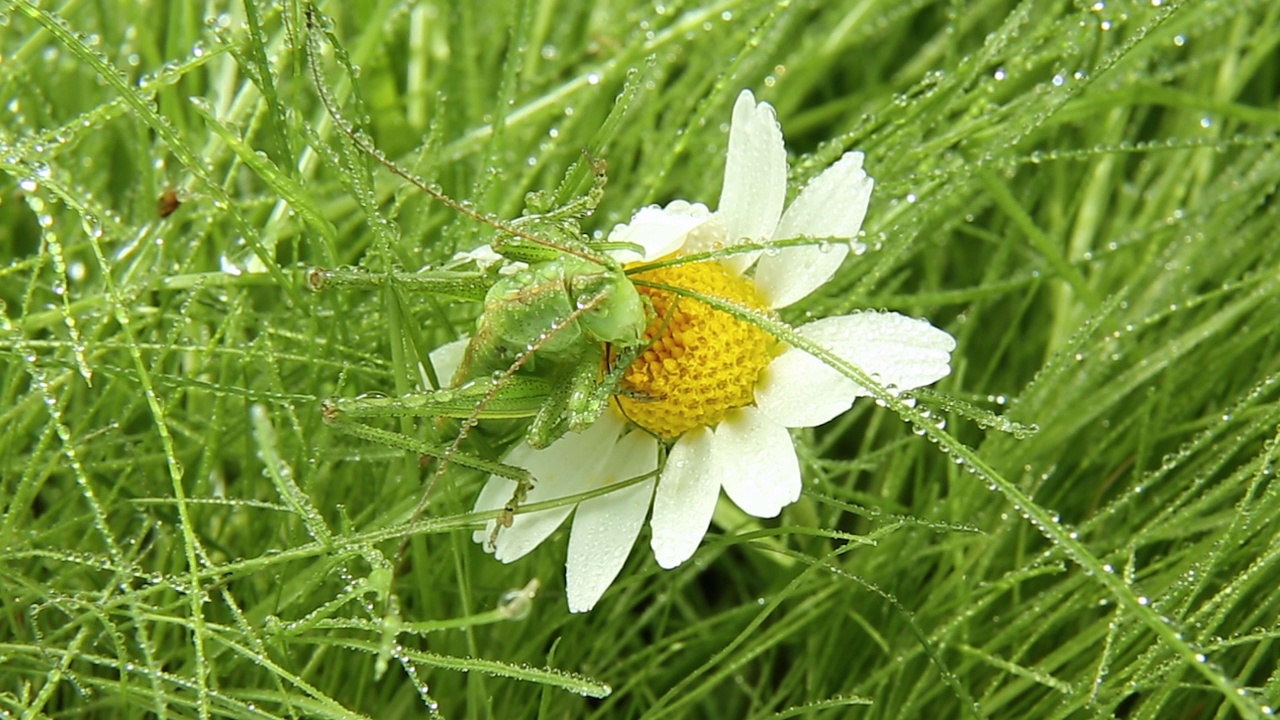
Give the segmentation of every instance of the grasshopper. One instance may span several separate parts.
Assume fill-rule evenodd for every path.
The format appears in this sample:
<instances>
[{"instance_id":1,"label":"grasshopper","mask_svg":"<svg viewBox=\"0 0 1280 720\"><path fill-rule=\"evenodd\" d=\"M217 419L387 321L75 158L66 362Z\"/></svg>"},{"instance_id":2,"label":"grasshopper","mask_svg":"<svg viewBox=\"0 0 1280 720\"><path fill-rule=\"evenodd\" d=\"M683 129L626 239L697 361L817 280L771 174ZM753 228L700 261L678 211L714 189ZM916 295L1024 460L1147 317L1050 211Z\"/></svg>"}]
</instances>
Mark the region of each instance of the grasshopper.
<instances>
[{"instance_id":1,"label":"grasshopper","mask_svg":"<svg viewBox=\"0 0 1280 720\"><path fill-rule=\"evenodd\" d=\"M518 488L500 515L500 526L507 526L534 480L524 469L467 453L460 448L469 431L482 419L527 419L526 439L532 447L545 447L568 432L582 430L598 419L620 383L623 370L646 348L645 332L652 311L610 251L638 248L626 244L591 242L579 225L595 209L603 193L605 174L602 161L587 159L596 180L587 194L557 209L541 194L529 193L525 215L509 222L485 215L457 201L389 159L342 114L321 76L317 35L324 34L332 44L336 40L315 8L307 5L308 57L318 95L336 126L361 151L438 202L497 231L490 248L505 261L503 268L459 269L455 266L416 272L374 272L357 269L312 270L308 282L316 291L335 286L411 288L450 298L482 302L482 311L458 367L448 382L438 382L429 358L419 358L427 388L398 397L332 397L322 403L323 418L333 427L354 436L441 461L414 514L415 518L425 507L432 486L450 463L514 480ZM448 445L368 424L375 419L413 417L461 420L461 429Z\"/></svg>"}]
</instances>

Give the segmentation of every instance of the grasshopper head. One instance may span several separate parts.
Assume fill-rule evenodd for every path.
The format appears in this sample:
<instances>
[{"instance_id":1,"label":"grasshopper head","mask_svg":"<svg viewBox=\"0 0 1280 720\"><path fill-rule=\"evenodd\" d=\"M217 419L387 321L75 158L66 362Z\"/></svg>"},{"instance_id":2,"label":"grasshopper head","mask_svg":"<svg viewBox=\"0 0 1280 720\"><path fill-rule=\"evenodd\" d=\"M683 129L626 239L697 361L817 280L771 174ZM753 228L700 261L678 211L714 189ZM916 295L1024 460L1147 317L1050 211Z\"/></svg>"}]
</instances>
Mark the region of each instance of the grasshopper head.
<instances>
[{"instance_id":1,"label":"grasshopper head","mask_svg":"<svg viewBox=\"0 0 1280 720\"><path fill-rule=\"evenodd\" d=\"M587 309L578 321L590 336L601 342L630 346L641 343L648 323L644 303L634 286L621 271L603 271L576 275L571 282L571 292L576 306Z\"/></svg>"}]
</instances>

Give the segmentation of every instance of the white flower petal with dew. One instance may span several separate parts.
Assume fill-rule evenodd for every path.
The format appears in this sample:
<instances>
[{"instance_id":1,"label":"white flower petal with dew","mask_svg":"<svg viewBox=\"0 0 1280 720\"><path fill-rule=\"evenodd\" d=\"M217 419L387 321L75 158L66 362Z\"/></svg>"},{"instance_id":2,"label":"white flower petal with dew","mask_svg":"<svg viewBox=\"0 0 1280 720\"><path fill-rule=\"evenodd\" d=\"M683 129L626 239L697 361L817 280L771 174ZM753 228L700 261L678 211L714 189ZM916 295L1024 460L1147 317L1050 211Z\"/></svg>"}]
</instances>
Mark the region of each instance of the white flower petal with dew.
<instances>
[{"instance_id":1,"label":"white flower petal with dew","mask_svg":"<svg viewBox=\"0 0 1280 720\"><path fill-rule=\"evenodd\" d=\"M708 220L710 212L703 204L692 204L682 201L676 201L663 208L654 205L643 208L635 214L630 222L616 226L609 236L609 242L622 242L636 244L644 249L643 257L638 257L634 251L628 250L615 251L614 257L621 262L652 261L672 253L680 249L691 231Z\"/></svg>"},{"instance_id":2,"label":"white flower petal with dew","mask_svg":"<svg viewBox=\"0 0 1280 720\"><path fill-rule=\"evenodd\" d=\"M566 566L566 582L570 612L583 612L591 610L620 572L642 528L653 497L655 480L651 478L633 485L582 501L575 511L571 527ZM607 466L593 484L597 486L608 485L653 472L657 456L656 439L640 431L632 431L617 442Z\"/></svg>"},{"instance_id":3,"label":"white flower petal with dew","mask_svg":"<svg viewBox=\"0 0 1280 720\"><path fill-rule=\"evenodd\" d=\"M687 255L715 251L722 251L726 246L725 240L726 232L722 215L713 212L704 222L694 227L685 238L682 246L677 249L680 255ZM759 255L758 251L752 251L751 256ZM725 255L722 259L727 260L730 255Z\"/></svg>"},{"instance_id":4,"label":"white flower petal with dew","mask_svg":"<svg viewBox=\"0 0 1280 720\"><path fill-rule=\"evenodd\" d=\"M824 423L847 411L857 396L857 386L852 380L837 372L830 372L830 368L819 359L805 352L788 350L775 359L762 373L755 390L755 405L773 421L787 428L813 427Z\"/></svg>"},{"instance_id":5,"label":"white flower petal with dew","mask_svg":"<svg viewBox=\"0 0 1280 720\"><path fill-rule=\"evenodd\" d=\"M485 270L500 263L499 274L506 276L514 275L528 267L527 263L519 261L510 261L498 253L490 245L486 244L469 251L458 251L444 267L450 268L470 262L474 263L479 270Z\"/></svg>"},{"instance_id":6,"label":"white flower petal with dew","mask_svg":"<svg viewBox=\"0 0 1280 720\"><path fill-rule=\"evenodd\" d=\"M934 383L950 373L950 353L955 347L954 337L926 322L895 313L863 312L817 320L797 328L798 333L862 370L882 384L900 389L910 389ZM848 409L856 397L870 395L868 391L821 360L798 348L788 348L767 368L755 393L756 404L768 417L787 427L810 427L826 422Z\"/></svg>"},{"instance_id":7,"label":"white flower petal with dew","mask_svg":"<svg viewBox=\"0 0 1280 720\"><path fill-rule=\"evenodd\" d=\"M525 505L554 500L587 491L609 460L611 448L621 429L621 421L608 414L581 433L570 433L547 448L534 449L522 442L506 458L505 463L528 470L536 480L524 501ZM496 558L504 562L511 562L525 555L548 537L564 520L573 509L572 503L544 510L515 514L511 526L498 532L493 550ZM474 511L483 512L502 508L512 496L516 484L512 481L492 475L475 504ZM473 539L487 545L497 522L491 519L483 529L473 534Z\"/></svg>"},{"instance_id":8,"label":"white flower petal with dew","mask_svg":"<svg viewBox=\"0 0 1280 720\"><path fill-rule=\"evenodd\" d=\"M450 264L463 264L471 261L482 270L505 261L504 257L494 251L491 245L486 244L469 251L457 251L451 259Z\"/></svg>"},{"instance_id":9,"label":"white flower petal with dew","mask_svg":"<svg viewBox=\"0 0 1280 720\"><path fill-rule=\"evenodd\" d=\"M764 254L760 259L754 277L757 288L775 309L785 307L805 297L832 277L849 252L849 244L838 239L852 240L858 235L867 210L874 183L862 168L863 156L862 152L849 152L807 185L787 209L771 237L775 239L809 238L830 239L824 244L782 248Z\"/></svg>"},{"instance_id":10,"label":"white flower petal with dew","mask_svg":"<svg viewBox=\"0 0 1280 720\"><path fill-rule=\"evenodd\" d=\"M910 389L932 384L950 373L950 353L957 347L954 337L923 320L895 313L867 311L848 315L824 318L799 327L797 332L824 347L876 378L881 384L903 389ZM870 395L865 389L859 388L860 395Z\"/></svg>"},{"instance_id":11,"label":"white flower petal with dew","mask_svg":"<svg viewBox=\"0 0 1280 720\"><path fill-rule=\"evenodd\" d=\"M773 107L767 103L757 103L750 90L743 90L735 103L730 128L724 179L717 213L721 215L727 231L727 244L736 244L744 239L761 242L771 237L781 215L786 195L787 161L781 130ZM725 257L725 264L740 273L750 266L755 257L754 252Z\"/></svg>"},{"instance_id":12,"label":"white flower petal with dew","mask_svg":"<svg viewBox=\"0 0 1280 720\"><path fill-rule=\"evenodd\" d=\"M665 569L675 568L693 555L708 529L721 486L711 461L713 432L705 426L686 432L675 444L669 453L665 467L659 479L653 505L651 546L658 564Z\"/></svg>"},{"instance_id":13,"label":"white flower petal with dew","mask_svg":"<svg viewBox=\"0 0 1280 720\"><path fill-rule=\"evenodd\" d=\"M789 431L767 418L759 409L749 406L730 411L715 430L711 460L722 480L724 489L729 498L745 512L756 517L767 518L776 517L784 507L799 499L802 487L799 463Z\"/></svg>"},{"instance_id":14,"label":"white flower petal with dew","mask_svg":"<svg viewBox=\"0 0 1280 720\"><path fill-rule=\"evenodd\" d=\"M503 563L511 563L523 557L539 545L561 525L573 509L570 504L539 511L515 515L511 527L502 529L497 535L492 548L494 556ZM528 493L525 504L531 504L555 499L587 490L585 474L574 478L556 477L562 481L546 480L535 484L534 490ZM477 507L475 511L499 509L511 498L511 492L497 497L499 503L496 507L486 508ZM486 544L492 535L492 528L487 525L484 535ZM507 481L502 484L514 491L515 485ZM515 462L509 458L508 462Z\"/></svg>"}]
</instances>

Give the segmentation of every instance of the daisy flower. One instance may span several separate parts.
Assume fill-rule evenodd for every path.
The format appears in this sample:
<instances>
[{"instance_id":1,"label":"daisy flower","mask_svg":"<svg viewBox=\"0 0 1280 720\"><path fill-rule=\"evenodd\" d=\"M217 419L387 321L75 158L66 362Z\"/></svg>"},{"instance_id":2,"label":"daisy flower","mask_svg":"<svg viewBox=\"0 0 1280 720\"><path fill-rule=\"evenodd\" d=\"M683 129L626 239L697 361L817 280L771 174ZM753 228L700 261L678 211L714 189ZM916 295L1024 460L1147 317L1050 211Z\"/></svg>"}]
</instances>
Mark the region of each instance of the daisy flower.
<instances>
[{"instance_id":1,"label":"daisy flower","mask_svg":"<svg viewBox=\"0 0 1280 720\"><path fill-rule=\"evenodd\" d=\"M524 503L549 501L649 476L576 503L515 516L511 526L493 533L496 520L473 536L501 561L510 563L531 551L573 514L566 565L568 602L571 612L590 611L619 573L651 510L652 551L660 567L672 569L692 557L709 527L721 490L744 512L760 518L774 517L801 496L801 467L788 429L819 426L849 409L855 399L872 393L808 353L781 343L759 327L687 297L639 285L656 312L646 334L651 346L624 372L623 389L600 420L581 433L571 433L542 450L519 444L505 461L530 471L537 481ZM612 232L609 240L644 247L644 254L621 259L643 262L775 239L822 238L823 243L725 255L722 259L675 264L635 275L632 279L685 289L768 315L809 295L831 278L847 255L864 219L874 181L862 170L863 153L850 151L808 184L784 212L788 160L773 107L743 90L733 109L723 187L718 210L682 201L642 209ZM906 390L930 384L947 375L954 338L924 321L888 312L861 312L809 322L796 331L887 385ZM476 512L499 509L512 497L514 482L491 476L476 501ZM659 472L660 444L669 448Z\"/></svg>"}]
</instances>

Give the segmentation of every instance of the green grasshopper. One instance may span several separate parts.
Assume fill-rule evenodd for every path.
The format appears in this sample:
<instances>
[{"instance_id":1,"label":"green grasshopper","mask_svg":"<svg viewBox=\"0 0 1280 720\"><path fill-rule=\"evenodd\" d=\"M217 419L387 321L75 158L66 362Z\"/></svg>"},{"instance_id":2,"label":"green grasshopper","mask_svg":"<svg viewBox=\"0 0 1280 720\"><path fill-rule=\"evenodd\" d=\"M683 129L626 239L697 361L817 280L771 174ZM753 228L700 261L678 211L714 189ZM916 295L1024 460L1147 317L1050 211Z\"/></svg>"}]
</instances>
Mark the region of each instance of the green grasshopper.
<instances>
[{"instance_id":1,"label":"green grasshopper","mask_svg":"<svg viewBox=\"0 0 1280 720\"><path fill-rule=\"evenodd\" d=\"M494 242L501 256L528 265L513 274L485 278L485 273L447 270L392 274L391 281L444 295L474 299L475 289L490 281L478 323L449 387L400 398L333 398L326 403L326 418L371 418L397 416L449 417L470 421L491 418L532 418L525 438L532 447L545 447L566 433L587 428L603 411L623 369L645 346L644 331L648 323L647 306L615 260L583 240L565 238L553 244L523 239L517 244L509 240ZM388 276L353 270L314 270L309 280L317 291L335 284L377 286ZM569 227L576 206L548 215L525 216L543 222L552 215ZM601 371L606 363L606 346L610 347L618 361L601 384ZM497 225L506 234L528 223Z\"/></svg>"},{"instance_id":2,"label":"green grasshopper","mask_svg":"<svg viewBox=\"0 0 1280 720\"><path fill-rule=\"evenodd\" d=\"M440 460L436 480L450 463L517 481L517 491L502 513L505 526L535 479L523 469L463 452L460 447L469 430L483 419L528 419L525 438L532 447L545 447L568 432L584 429L601 416L625 369L646 347L645 333L651 311L609 250L634 247L589 241L579 223L594 210L603 193L604 163L590 162L596 180L586 195L558 209L536 192L528 196L529 211L511 223L484 215L448 196L387 158L340 111L321 77L317 33L336 41L315 9L307 5L308 57L318 95L338 128L361 151L442 204L498 231L490 247L518 271L438 269L416 272L377 273L355 269L313 270L308 280L315 291L334 286L382 287L388 284L483 303L476 330L450 383L437 383L428 358L421 358L433 389L396 397L329 398L323 402L322 415L331 426L357 437ZM368 424L372 419L411 417L461 419L461 430L448 446ZM414 515L424 508L430 489L429 485Z\"/></svg>"}]
</instances>

